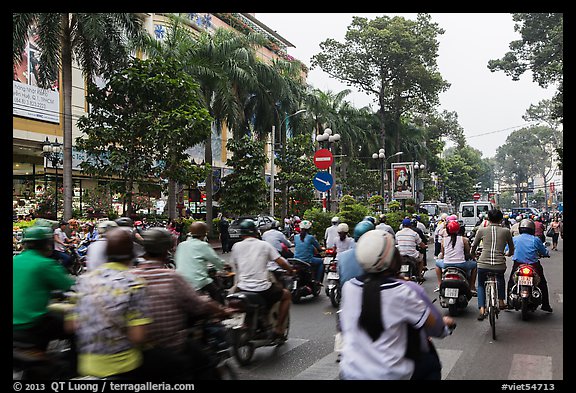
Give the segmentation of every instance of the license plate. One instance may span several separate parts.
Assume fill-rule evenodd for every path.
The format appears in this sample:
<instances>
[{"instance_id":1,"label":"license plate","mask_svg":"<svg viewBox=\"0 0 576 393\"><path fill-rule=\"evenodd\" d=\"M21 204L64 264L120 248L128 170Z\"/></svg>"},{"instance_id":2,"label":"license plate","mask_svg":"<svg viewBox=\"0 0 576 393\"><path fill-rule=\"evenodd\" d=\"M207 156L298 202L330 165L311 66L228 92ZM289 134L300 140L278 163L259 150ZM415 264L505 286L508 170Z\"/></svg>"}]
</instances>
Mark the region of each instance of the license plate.
<instances>
[{"instance_id":1,"label":"license plate","mask_svg":"<svg viewBox=\"0 0 576 393\"><path fill-rule=\"evenodd\" d=\"M458 296L459 289L457 288L445 288L444 291L444 296L450 298L457 298Z\"/></svg>"},{"instance_id":2,"label":"license plate","mask_svg":"<svg viewBox=\"0 0 576 393\"><path fill-rule=\"evenodd\" d=\"M230 234L230 237L233 238L238 238L241 236L237 234Z\"/></svg>"},{"instance_id":3,"label":"license plate","mask_svg":"<svg viewBox=\"0 0 576 393\"><path fill-rule=\"evenodd\" d=\"M325 257L323 261L324 266L325 265L329 265L331 263L332 259L332 257Z\"/></svg>"},{"instance_id":4,"label":"license plate","mask_svg":"<svg viewBox=\"0 0 576 393\"><path fill-rule=\"evenodd\" d=\"M327 277L328 280L332 280L331 279L335 280L339 280L339 274L336 272L328 272Z\"/></svg>"},{"instance_id":5,"label":"license plate","mask_svg":"<svg viewBox=\"0 0 576 393\"><path fill-rule=\"evenodd\" d=\"M519 285L526 285L530 286L533 285L533 277L527 276L519 276L519 281L518 279Z\"/></svg>"},{"instance_id":6,"label":"license plate","mask_svg":"<svg viewBox=\"0 0 576 393\"><path fill-rule=\"evenodd\" d=\"M238 313L233 316L233 317L228 319L222 320L222 324L227 327L229 328L233 328L240 327L243 325L245 318L246 314L244 313Z\"/></svg>"},{"instance_id":7,"label":"license plate","mask_svg":"<svg viewBox=\"0 0 576 393\"><path fill-rule=\"evenodd\" d=\"M298 285L298 281L294 280L292 286L293 290L296 290Z\"/></svg>"},{"instance_id":8,"label":"license plate","mask_svg":"<svg viewBox=\"0 0 576 393\"><path fill-rule=\"evenodd\" d=\"M401 265L401 267L400 272L405 273L409 272L410 268L410 265Z\"/></svg>"}]
</instances>

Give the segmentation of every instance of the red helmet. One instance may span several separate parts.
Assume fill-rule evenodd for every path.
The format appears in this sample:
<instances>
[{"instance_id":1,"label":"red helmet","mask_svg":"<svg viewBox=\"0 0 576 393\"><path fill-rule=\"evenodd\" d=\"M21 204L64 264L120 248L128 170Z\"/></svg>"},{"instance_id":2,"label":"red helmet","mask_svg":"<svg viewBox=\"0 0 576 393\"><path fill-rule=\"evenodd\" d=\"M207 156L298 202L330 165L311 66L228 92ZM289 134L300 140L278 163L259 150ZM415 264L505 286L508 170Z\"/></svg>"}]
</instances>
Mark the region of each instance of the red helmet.
<instances>
[{"instance_id":1,"label":"red helmet","mask_svg":"<svg viewBox=\"0 0 576 393\"><path fill-rule=\"evenodd\" d=\"M133 224L136 226L141 226L142 225L142 221L137 221Z\"/></svg>"},{"instance_id":2,"label":"red helmet","mask_svg":"<svg viewBox=\"0 0 576 393\"><path fill-rule=\"evenodd\" d=\"M460 224L456 221L449 221L446 227L448 234L456 234L459 232L460 228Z\"/></svg>"}]
</instances>

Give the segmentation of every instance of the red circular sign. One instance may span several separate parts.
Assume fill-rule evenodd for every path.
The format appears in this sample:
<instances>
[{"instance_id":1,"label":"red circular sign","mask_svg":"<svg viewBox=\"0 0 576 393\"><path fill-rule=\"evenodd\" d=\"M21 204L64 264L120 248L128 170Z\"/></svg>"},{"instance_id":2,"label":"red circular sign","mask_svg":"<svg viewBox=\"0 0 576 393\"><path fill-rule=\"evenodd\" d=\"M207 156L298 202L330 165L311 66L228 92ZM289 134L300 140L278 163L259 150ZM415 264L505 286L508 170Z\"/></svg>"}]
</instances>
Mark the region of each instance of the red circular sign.
<instances>
[{"instance_id":1,"label":"red circular sign","mask_svg":"<svg viewBox=\"0 0 576 393\"><path fill-rule=\"evenodd\" d=\"M474 193L473 195L473 199L475 200L479 200L481 196L481 194L479 193Z\"/></svg>"},{"instance_id":2,"label":"red circular sign","mask_svg":"<svg viewBox=\"0 0 576 393\"><path fill-rule=\"evenodd\" d=\"M315 165L318 169L328 169L331 165L333 161L333 156L331 152L327 149L320 149L315 152L313 160Z\"/></svg>"}]
</instances>

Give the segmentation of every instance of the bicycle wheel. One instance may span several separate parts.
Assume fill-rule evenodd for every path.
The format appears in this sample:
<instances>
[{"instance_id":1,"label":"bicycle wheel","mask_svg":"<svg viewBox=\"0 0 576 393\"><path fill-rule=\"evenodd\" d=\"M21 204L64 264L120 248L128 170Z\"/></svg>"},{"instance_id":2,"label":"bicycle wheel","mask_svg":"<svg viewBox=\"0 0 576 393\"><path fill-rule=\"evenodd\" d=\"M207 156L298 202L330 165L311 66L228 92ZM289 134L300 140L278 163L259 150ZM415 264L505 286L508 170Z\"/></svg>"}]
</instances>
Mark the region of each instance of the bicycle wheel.
<instances>
[{"instance_id":1,"label":"bicycle wheel","mask_svg":"<svg viewBox=\"0 0 576 393\"><path fill-rule=\"evenodd\" d=\"M497 298L495 284L494 282L490 282L489 287L487 292L488 294L488 313L492 334L492 338L496 341L496 310Z\"/></svg>"}]
</instances>

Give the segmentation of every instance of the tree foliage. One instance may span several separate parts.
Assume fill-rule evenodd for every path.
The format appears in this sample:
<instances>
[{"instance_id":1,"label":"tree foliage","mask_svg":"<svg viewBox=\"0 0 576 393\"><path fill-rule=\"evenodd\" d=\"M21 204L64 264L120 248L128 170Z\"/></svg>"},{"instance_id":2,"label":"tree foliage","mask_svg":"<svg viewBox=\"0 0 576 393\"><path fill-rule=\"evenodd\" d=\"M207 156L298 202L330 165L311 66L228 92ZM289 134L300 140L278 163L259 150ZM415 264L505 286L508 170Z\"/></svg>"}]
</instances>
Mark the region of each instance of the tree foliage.
<instances>
[{"instance_id":1,"label":"tree foliage","mask_svg":"<svg viewBox=\"0 0 576 393\"><path fill-rule=\"evenodd\" d=\"M198 173L187 160L186 150L204 140L209 133L211 118L199 99L197 86L189 75L181 71L177 62L172 62L159 58L147 60L134 59L128 67L112 75L104 88L89 87L87 100L91 106L91 112L79 119L78 126L84 135L76 139L77 147L87 152L88 160L80 165L87 173L101 176L116 177L125 180L129 212L131 208L130 198L133 190L133 182L152 177L191 182Z\"/></svg>"},{"instance_id":2,"label":"tree foliage","mask_svg":"<svg viewBox=\"0 0 576 393\"><path fill-rule=\"evenodd\" d=\"M268 195L266 183L262 175L262 170L267 160L264 151L264 143L253 139L246 135L237 140L233 139L229 139L226 148L232 152L232 157L225 163L232 168L233 172L223 178L221 208L224 213L237 216L241 215L258 214L262 213L266 208Z\"/></svg>"}]
</instances>

